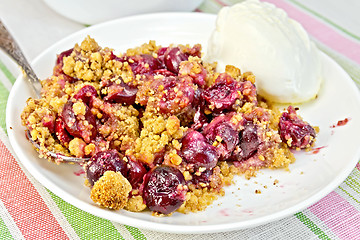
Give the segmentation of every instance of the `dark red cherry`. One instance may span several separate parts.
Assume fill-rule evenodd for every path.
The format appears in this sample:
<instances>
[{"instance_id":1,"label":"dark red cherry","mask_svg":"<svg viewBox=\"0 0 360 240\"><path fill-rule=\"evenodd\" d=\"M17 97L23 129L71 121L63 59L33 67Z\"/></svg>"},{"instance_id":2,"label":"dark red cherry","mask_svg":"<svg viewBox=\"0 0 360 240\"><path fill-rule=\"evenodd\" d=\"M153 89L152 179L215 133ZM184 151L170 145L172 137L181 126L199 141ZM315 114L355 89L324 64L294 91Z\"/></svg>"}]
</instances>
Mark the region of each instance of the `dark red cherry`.
<instances>
[{"instance_id":1,"label":"dark red cherry","mask_svg":"<svg viewBox=\"0 0 360 240\"><path fill-rule=\"evenodd\" d=\"M55 122L55 133L57 137L61 143L62 144L66 146L72 139L71 135L69 134L65 128L65 124L63 120L61 118L57 118Z\"/></svg>"},{"instance_id":2,"label":"dark red cherry","mask_svg":"<svg viewBox=\"0 0 360 240\"><path fill-rule=\"evenodd\" d=\"M91 85L86 85L80 89L74 96L75 99L81 99L84 103L89 104L92 97L97 97L98 95L96 89Z\"/></svg>"},{"instance_id":3,"label":"dark red cherry","mask_svg":"<svg viewBox=\"0 0 360 240\"><path fill-rule=\"evenodd\" d=\"M283 112L280 118L279 123L279 131L282 141L292 148L298 148L303 149L309 147L313 142L316 136L315 130L311 125L304 121L296 114L296 109L292 106L288 106L287 112Z\"/></svg>"},{"instance_id":4,"label":"dark red cherry","mask_svg":"<svg viewBox=\"0 0 360 240\"><path fill-rule=\"evenodd\" d=\"M256 154L260 144L260 140L257 134L257 127L251 122L247 122L244 127L246 127L241 131L239 135L239 140L240 142L237 148L235 149L231 158L231 160L239 161L243 161L248 159L254 155Z\"/></svg>"},{"instance_id":5,"label":"dark red cherry","mask_svg":"<svg viewBox=\"0 0 360 240\"><path fill-rule=\"evenodd\" d=\"M160 68L161 63L160 62L158 59L149 54L143 54L139 55L136 55L129 58L133 61L129 61L129 63L131 67L134 74L141 74L150 73Z\"/></svg>"},{"instance_id":6,"label":"dark red cherry","mask_svg":"<svg viewBox=\"0 0 360 240\"><path fill-rule=\"evenodd\" d=\"M239 134L238 132L230 121L232 115L231 114L227 115L221 115L213 119L204 129L203 134L210 144L212 144L216 141L217 142L216 147L219 154L221 160L225 160L230 157L236 146L239 142Z\"/></svg>"},{"instance_id":7,"label":"dark red cherry","mask_svg":"<svg viewBox=\"0 0 360 240\"><path fill-rule=\"evenodd\" d=\"M207 169L211 169L216 166L219 157L215 147L207 143L205 137L200 133L196 131L191 131L185 135L181 142L182 142L182 146L180 151L180 155L187 164L189 164L195 168L199 168L202 167Z\"/></svg>"},{"instance_id":8,"label":"dark red cherry","mask_svg":"<svg viewBox=\"0 0 360 240\"><path fill-rule=\"evenodd\" d=\"M164 55L164 62L167 69L172 72L177 74L179 71L179 67L181 62L187 60L189 56L185 53L183 53L179 47L173 47L175 48L171 48L167 49Z\"/></svg>"},{"instance_id":9,"label":"dark red cherry","mask_svg":"<svg viewBox=\"0 0 360 240\"><path fill-rule=\"evenodd\" d=\"M117 84L113 84L109 86L107 90L107 94L104 98L105 101L118 103L122 103L126 105L131 105L135 103L136 96L138 89L135 87L129 85L122 82L123 83Z\"/></svg>"},{"instance_id":10,"label":"dark red cherry","mask_svg":"<svg viewBox=\"0 0 360 240\"><path fill-rule=\"evenodd\" d=\"M70 100L64 105L61 115L60 115L65 125L66 130L73 136L76 137L83 138L83 140L87 143L89 143L91 139L95 138L96 134L96 120L95 116L91 113L90 109L85 103L85 114L80 116L75 114L73 108L74 102Z\"/></svg>"},{"instance_id":11,"label":"dark red cherry","mask_svg":"<svg viewBox=\"0 0 360 240\"><path fill-rule=\"evenodd\" d=\"M143 177L147 172L147 171L143 164L138 161L129 159L128 164L128 170L127 177L133 188L135 189L139 188L140 185L143 181Z\"/></svg>"},{"instance_id":12,"label":"dark red cherry","mask_svg":"<svg viewBox=\"0 0 360 240\"><path fill-rule=\"evenodd\" d=\"M125 157L117 151L115 150L105 150L107 151L102 151L97 153L91 157L89 161L85 164L85 170L86 176L90 184L93 185L106 171L110 171L119 172L125 177L127 177L127 167L126 163L123 158Z\"/></svg>"},{"instance_id":13,"label":"dark red cherry","mask_svg":"<svg viewBox=\"0 0 360 240\"><path fill-rule=\"evenodd\" d=\"M220 113L224 110L231 110L237 99L241 99L241 84L226 74L224 74L226 77L219 78L223 75L220 75L216 82L211 86L203 91L201 97L205 101L205 105L211 111L216 113Z\"/></svg>"},{"instance_id":14,"label":"dark red cherry","mask_svg":"<svg viewBox=\"0 0 360 240\"><path fill-rule=\"evenodd\" d=\"M173 212L179 208L183 203L185 201L187 189L185 185L185 181L183 175L177 168L163 165L154 168L150 171L144 176L144 180L142 188L142 194L144 201L149 209L152 211L164 214L169 214Z\"/></svg>"}]
</instances>

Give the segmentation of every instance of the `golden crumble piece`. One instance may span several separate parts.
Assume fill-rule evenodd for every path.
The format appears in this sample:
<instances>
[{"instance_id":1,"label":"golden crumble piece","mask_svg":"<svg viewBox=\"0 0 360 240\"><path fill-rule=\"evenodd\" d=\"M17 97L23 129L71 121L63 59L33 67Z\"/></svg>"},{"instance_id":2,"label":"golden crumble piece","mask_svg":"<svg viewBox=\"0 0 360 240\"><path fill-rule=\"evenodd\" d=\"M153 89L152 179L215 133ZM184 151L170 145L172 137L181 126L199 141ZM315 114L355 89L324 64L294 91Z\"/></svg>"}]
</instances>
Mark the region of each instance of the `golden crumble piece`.
<instances>
[{"instance_id":1,"label":"golden crumble piece","mask_svg":"<svg viewBox=\"0 0 360 240\"><path fill-rule=\"evenodd\" d=\"M100 50L101 49L97 42L92 38L88 35L82 42L80 46L81 50L86 51L90 51L95 52Z\"/></svg>"},{"instance_id":2,"label":"golden crumble piece","mask_svg":"<svg viewBox=\"0 0 360 240\"><path fill-rule=\"evenodd\" d=\"M229 74L231 77L235 79L241 76L241 70L238 68L232 65L226 65L225 70L225 72Z\"/></svg>"},{"instance_id":3,"label":"golden crumble piece","mask_svg":"<svg viewBox=\"0 0 360 240\"><path fill-rule=\"evenodd\" d=\"M141 131L140 136L136 141L134 150L136 158L145 163L151 164L155 158L155 155L165 150L165 147L172 142L173 138L168 132L166 127L167 125L167 120L162 116L158 116L146 111L142 119L141 119L143 123L143 127ZM179 130L175 132L175 136L177 134ZM168 128L171 124L168 124Z\"/></svg>"},{"instance_id":4,"label":"golden crumble piece","mask_svg":"<svg viewBox=\"0 0 360 240\"><path fill-rule=\"evenodd\" d=\"M175 134L179 129L180 127L180 120L175 116L171 116L167 119L166 124L166 128L167 132L171 135Z\"/></svg>"},{"instance_id":5,"label":"golden crumble piece","mask_svg":"<svg viewBox=\"0 0 360 240\"><path fill-rule=\"evenodd\" d=\"M200 58L198 57L190 56L187 61L183 61L180 63L179 70L179 75L184 76L186 75L199 74L203 71L202 62Z\"/></svg>"},{"instance_id":6,"label":"golden crumble piece","mask_svg":"<svg viewBox=\"0 0 360 240\"><path fill-rule=\"evenodd\" d=\"M62 69L65 74L70 75L74 72L74 70L76 62L74 58L69 56L70 57L64 57L63 60L63 64L64 64Z\"/></svg>"},{"instance_id":7,"label":"golden crumble piece","mask_svg":"<svg viewBox=\"0 0 360 240\"><path fill-rule=\"evenodd\" d=\"M132 196L128 201L124 208L127 210L134 212L140 212L146 209L146 204L144 204L144 201L141 195L135 195L137 196Z\"/></svg>"},{"instance_id":8,"label":"golden crumble piece","mask_svg":"<svg viewBox=\"0 0 360 240\"><path fill-rule=\"evenodd\" d=\"M203 66L206 72L207 72L205 82L207 83L204 85L208 86L212 85L215 81L215 79L220 75L218 74L220 73L216 72L217 62L210 63L204 62L203 61Z\"/></svg>"},{"instance_id":9,"label":"golden crumble piece","mask_svg":"<svg viewBox=\"0 0 360 240\"><path fill-rule=\"evenodd\" d=\"M72 107L73 109L74 114L77 115L85 115L86 111L86 107L84 103L81 101L76 101L73 105Z\"/></svg>"},{"instance_id":10,"label":"golden crumble piece","mask_svg":"<svg viewBox=\"0 0 360 240\"><path fill-rule=\"evenodd\" d=\"M170 163L174 165L180 165L182 161L182 158L175 152L177 151L173 151L169 152L169 153L165 155L165 161Z\"/></svg>"},{"instance_id":11,"label":"golden crumble piece","mask_svg":"<svg viewBox=\"0 0 360 240\"><path fill-rule=\"evenodd\" d=\"M96 42L96 41L88 36L81 44L81 46L75 45L74 49L71 55L63 58L63 65L62 69L64 73L72 77L87 81L95 81L100 80L103 74L104 68L103 70L104 62L104 57L108 55L109 49L102 50L100 46Z\"/></svg>"},{"instance_id":12,"label":"golden crumble piece","mask_svg":"<svg viewBox=\"0 0 360 240\"><path fill-rule=\"evenodd\" d=\"M249 81L254 84L255 82L255 75L251 72L246 72L242 74L242 78L245 80Z\"/></svg>"},{"instance_id":13,"label":"golden crumble piece","mask_svg":"<svg viewBox=\"0 0 360 240\"><path fill-rule=\"evenodd\" d=\"M95 144L91 143L87 145L86 145L84 149L84 150L85 155L89 155L93 156L91 155L95 154L96 148Z\"/></svg>"},{"instance_id":14,"label":"golden crumble piece","mask_svg":"<svg viewBox=\"0 0 360 240\"><path fill-rule=\"evenodd\" d=\"M95 183L91 191L91 195L90 196L93 201L103 207L116 210L124 208L128 202L128 198L129 194L132 189L131 185L127 179L120 173L111 171L106 171L102 177Z\"/></svg>"},{"instance_id":15,"label":"golden crumble piece","mask_svg":"<svg viewBox=\"0 0 360 240\"><path fill-rule=\"evenodd\" d=\"M152 40L151 40L147 43L145 43L138 47L128 49L126 52L127 57L128 56L132 56L142 54L151 54L155 52L162 47L157 45L156 46L156 41Z\"/></svg>"},{"instance_id":16,"label":"golden crumble piece","mask_svg":"<svg viewBox=\"0 0 360 240\"><path fill-rule=\"evenodd\" d=\"M82 139L78 138L73 138L69 143L69 149L70 153L76 157L83 157L85 153L84 154L85 150L86 144Z\"/></svg>"}]
</instances>

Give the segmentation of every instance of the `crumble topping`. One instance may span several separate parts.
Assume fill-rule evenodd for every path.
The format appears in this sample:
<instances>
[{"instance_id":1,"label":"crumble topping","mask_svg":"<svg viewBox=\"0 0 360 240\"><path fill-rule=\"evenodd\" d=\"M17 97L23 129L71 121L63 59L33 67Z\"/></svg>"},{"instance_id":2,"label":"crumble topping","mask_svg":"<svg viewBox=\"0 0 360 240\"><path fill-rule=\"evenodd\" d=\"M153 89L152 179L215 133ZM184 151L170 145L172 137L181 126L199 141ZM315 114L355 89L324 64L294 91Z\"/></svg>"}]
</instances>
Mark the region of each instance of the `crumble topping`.
<instances>
[{"instance_id":1,"label":"crumble topping","mask_svg":"<svg viewBox=\"0 0 360 240\"><path fill-rule=\"evenodd\" d=\"M243 72L234 66L227 66L224 73L215 72L216 63L207 63L202 60L201 45L180 45L158 46L154 40L116 55L113 49L103 48L92 38L86 37L81 44L59 54L53 71L53 75L42 81L42 95L40 99L29 98L21 116L22 123L30 133L31 139L40 145L39 156L53 161L45 152L50 151L67 156L91 158L84 165L87 185L91 188L90 198L100 206L116 210L121 209L138 212L148 209L158 216L169 216L175 211L183 213L202 211L216 199L225 194L224 186L234 184L233 177L242 173L247 179L256 176L257 171L263 168L286 168L296 160L291 150L310 149L314 144L318 130L302 119L297 113L297 108L289 106L284 113L257 94L255 84L256 78L252 72Z\"/></svg>"}]
</instances>

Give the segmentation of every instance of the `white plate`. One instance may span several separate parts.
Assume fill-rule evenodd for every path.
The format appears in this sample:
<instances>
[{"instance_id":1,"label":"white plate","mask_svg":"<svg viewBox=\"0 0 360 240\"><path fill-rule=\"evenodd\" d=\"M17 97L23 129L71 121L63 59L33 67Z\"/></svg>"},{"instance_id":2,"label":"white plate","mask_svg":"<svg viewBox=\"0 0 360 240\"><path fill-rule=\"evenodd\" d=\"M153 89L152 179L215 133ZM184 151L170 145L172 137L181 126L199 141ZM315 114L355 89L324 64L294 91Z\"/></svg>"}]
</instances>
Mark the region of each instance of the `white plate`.
<instances>
[{"instance_id":1,"label":"white plate","mask_svg":"<svg viewBox=\"0 0 360 240\"><path fill-rule=\"evenodd\" d=\"M54 193L66 201L83 210L103 218L141 228L165 232L182 233L202 233L227 231L256 226L280 219L300 211L321 199L343 182L355 166L360 157L359 139L360 133L360 93L350 77L334 61L324 54L320 54L324 67L324 81L318 99L300 106L300 114L312 124L321 127L316 144L317 148L325 146L316 154L296 152L297 161L290 166L290 171L280 170L261 170L257 177L247 181L241 176L236 179L236 184L226 188L226 195L220 198L204 212L194 213L185 215L176 213L169 217L160 218L151 216L150 212L135 213L124 211L109 211L95 206L89 197L90 189L84 186L84 175L78 176L74 173L80 169L76 166L64 164L58 166L43 159L39 159L24 135L24 128L21 124L20 115L28 97L33 96L30 88L22 77L18 78L11 91L8 102L6 116L7 131L14 150L23 165L37 180ZM174 43L202 43L205 50L208 37L214 27L215 15L192 13L172 13L170 14L154 14L138 16L121 19L84 29L64 39L42 53L32 64L41 79L51 75L55 60L57 54L72 47L75 43L79 43L89 34L101 45L113 48L120 52L153 39L163 45ZM344 126L331 128L332 125L345 118L352 119ZM261 194L255 194L255 190L261 190ZM280 182L273 186L276 179Z\"/></svg>"}]
</instances>

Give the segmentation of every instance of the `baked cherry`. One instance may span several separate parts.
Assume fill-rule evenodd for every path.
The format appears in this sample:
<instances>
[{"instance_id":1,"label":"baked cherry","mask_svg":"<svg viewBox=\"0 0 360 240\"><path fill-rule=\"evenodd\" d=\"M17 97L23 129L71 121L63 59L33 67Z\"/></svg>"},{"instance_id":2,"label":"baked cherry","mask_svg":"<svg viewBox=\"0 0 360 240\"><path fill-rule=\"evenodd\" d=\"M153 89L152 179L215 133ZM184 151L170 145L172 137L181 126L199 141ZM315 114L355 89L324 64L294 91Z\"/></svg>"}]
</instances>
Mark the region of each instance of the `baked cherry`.
<instances>
[{"instance_id":1,"label":"baked cherry","mask_svg":"<svg viewBox=\"0 0 360 240\"><path fill-rule=\"evenodd\" d=\"M224 110L231 110L234 105L236 100L241 98L241 83L237 82L233 78L226 74L222 77L220 76L214 84L202 92L202 98L205 102L205 104L209 110L216 113L220 113Z\"/></svg>"},{"instance_id":2,"label":"baked cherry","mask_svg":"<svg viewBox=\"0 0 360 240\"><path fill-rule=\"evenodd\" d=\"M139 89L139 91L136 97L137 102L144 106L145 105L151 106L159 112L163 114L170 114L174 115L179 114L185 112L188 108L192 106L192 102L194 99L195 90L195 86L192 82L192 80L190 77L186 77L182 78L170 76L171 77L163 77L152 79L144 83Z\"/></svg>"},{"instance_id":3,"label":"baked cherry","mask_svg":"<svg viewBox=\"0 0 360 240\"><path fill-rule=\"evenodd\" d=\"M108 150L99 152L92 156L89 161L85 165L85 170L86 176L90 184L93 186L96 181L107 171L119 172L125 177L127 177L127 166L124 160L124 156L117 151L118 150Z\"/></svg>"},{"instance_id":4,"label":"baked cherry","mask_svg":"<svg viewBox=\"0 0 360 240\"><path fill-rule=\"evenodd\" d=\"M120 84L113 84L107 87L107 94L104 98L105 101L118 103L122 103L126 105L131 105L135 103L136 96L138 89L125 83L121 82Z\"/></svg>"},{"instance_id":5,"label":"baked cherry","mask_svg":"<svg viewBox=\"0 0 360 240\"><path fill-rule=\"evenodd\" d=\"M147 172L146 168L144 166L141 162L134 160L129 159L128 164L128 170L127 177L133 188L135 189L139 188L140 185L143 181L143 177Z\"/></svg>"},{"instance_id":6,"label":"baked cherry","mask_svg":"<svg viewBox=\"0 0 360 240\"><path fill-rule=\"evenodd\" d=\"M188 59L189 55L181 51L182 50L178 47L173 47L175 48L168 48L165 53L164 56L164 62L167 69L172 72L177 74L179 71L180 62L185 61Z\"/></svg>"},{"instance_id":7,"label":"baked cherry","mask_svg":"<svg viewBox=\"0 0 360 240\"><path fill-rule=\"evenodd\" d=\"M227 115L221 115L213 119L204 129L202 133L211 145L216 141L216 147L218 152L220 156L220 160L225 160L230 157L232 153L236 146L239 142L239 134L232 123L230 121L232 114Z\"/></svg>"},{"instance_id":8,"label":"baked cherry","mask_svg":"<svg viewBox=\"0 0 360 240\"><path fill-rule=\"evenodd\" d=\"M131 58L131 61L129 61L129 65L130 65L134 74L141 74L150 73L160 68L161 64L159 60L153 57L152 55L148 54L140 54L142 55L137 55L129 57L130 60Z\"/></svg>"},{"instance_id":9,"label":"baked cherry","mask_svg":"<svg viewBox=\"0 0 360 240\"><path fill-rule=\"evenodd\" d=\"M279 131L282 141L287 144L291 148L297 148L302 149L310 147L314 140L316 136L315 130L311 125L304 121L296 114L296 109L292 106L287 107L287 112L283 112L280 118L279 123Z\"/></svg>"},{"instance_id":10,"label":"baked cherry","mask_svg":"<svg viewBox=\"0 0 360 240\"><path fill-rule=\"evenodd\" d=\"M61 143L62 144L66 146L72 139L71 135L69 134L65 128L65 124L62 118L57 118L55 122L55 133L57 137Z\"/></svg>"},{"instance_id":11,"label":"baked cherry","mask_svg":"<svg viewBox=\"0 0 360 240\"><path fill-rule=\"evenodd\" d=\"M188 165L192 166L196 169L201 167L207 169L211 169L216 166L219 157L215 147L207 143L205 137L200 133L196 131L191 131L185 135L181 141L182 142L182 146L179 154Z\"/></svg>"},{"instance_id":12,"label":"baked cherry","mask_svg":"<svg viewBox=\"0 0 360 240\"><path fill-rule=\"evenodd\" d=\"M64 106L62 111L60 115L65 125L66 130L73 136L76 137L83 138L83 140L87 143L89 143L96 135L96 120L94 116L91 112L89 107L85 104L84 103L85 109L85 114L81 115L76 115L73 109L74 102L70 99Z\"/></svg>"},{"instance_id":13,"label":"baked cherry","mask_svg":"<svg viewBox=\"0 0 360 240\"><path fill-rule=\"evenodd\" d=\"M177 168L169 166L162 165L155 167L151 170L144 176L144 180L142 188L142 195L145 203L150 210L156 212L164 214L169 214L173 212L179 208L184 202L186 197L187 189L183 175Z\"/></svg>"},{"instance_id":14,"label":"baked cherry","mask_svg":"<svg viewBox=\"0 0 360 240\"><path fill-rule=\"evenodd\" d=\"M251 122L247 122L244 127L244 129L240 132L239 137L239 144L237 148L235 149L231 158L232 160L239 161L243 161L248 159L254 155L256 154L260 144L260 140L257 134L257 126L255 125Z\"/></svg>"},{"instance_id":15,"label":"baked cherry","mask_svg":"<svg viewBox=\"0 0 360 240\"><path fill-rule=\"evenodd\" d=\"M86 85L80 89L73 97L73 98L77 99L81 99L84 103L89 104L92 97L97 97L98 95L96 89L91 85Z\"/></svg>"}]
</instances>

